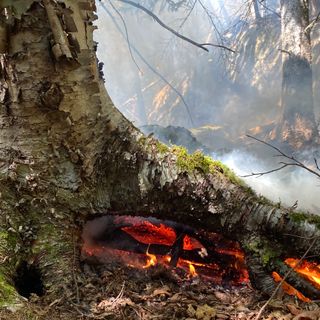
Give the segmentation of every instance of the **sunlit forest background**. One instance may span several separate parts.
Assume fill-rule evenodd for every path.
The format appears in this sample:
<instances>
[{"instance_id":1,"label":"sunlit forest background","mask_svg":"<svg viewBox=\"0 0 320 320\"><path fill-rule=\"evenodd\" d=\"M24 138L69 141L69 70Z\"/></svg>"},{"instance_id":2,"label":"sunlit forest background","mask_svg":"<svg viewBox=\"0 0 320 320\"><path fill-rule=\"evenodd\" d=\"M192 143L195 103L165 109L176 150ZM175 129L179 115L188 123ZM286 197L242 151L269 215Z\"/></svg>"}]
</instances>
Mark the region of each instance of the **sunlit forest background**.
<instances>
[{"instance_id":1,"label":"sunlit forest background","mask_svg":"<svg viewBox=\"0 0 320 320\"><path fill-rule=\"evenodd\" d=\"M98 45L98 54L107 89L117 108L138 127L148 134L152 132L166 143L183 144L191 151L200 149L216 158L221 159L241 175L270 170L277 166L278 159L274 157L274 150L257 144L245 135L249 134L265 141L272 141L272 130L281 117L281 99L282 65L280 0L257 1L255 7L252 1L236 0L197 0L193 1L143 1L139 2L176 31L200 43L212 43L218 46L207 46L208 53L177 37L159 25L146 13L127 4L112 5L106 1L99 2L96 38ZM320 208L320 200L316 195L319 183L317 179L300 168L290 169L259 177L246 178L247 182L258 192L291 206L297 200L300 207L315 212ZM315 117L318 125L320 113L319 69L320 27L316 24L311 32L314 111ZM318 155L318 146L294 150L302 160L312 162ZM317 16L318 1L312 1L311 18ZM305 193L301 195L302 186Z\"/></svg>"}]
</instances>

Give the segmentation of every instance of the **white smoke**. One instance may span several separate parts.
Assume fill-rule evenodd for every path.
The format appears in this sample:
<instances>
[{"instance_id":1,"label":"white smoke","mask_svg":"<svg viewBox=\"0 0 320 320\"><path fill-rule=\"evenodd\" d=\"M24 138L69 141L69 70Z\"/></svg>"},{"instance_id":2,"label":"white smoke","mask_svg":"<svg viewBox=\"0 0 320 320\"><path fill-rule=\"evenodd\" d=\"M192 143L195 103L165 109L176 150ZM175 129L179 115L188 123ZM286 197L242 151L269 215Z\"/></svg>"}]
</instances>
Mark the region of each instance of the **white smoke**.
<instances>
[{"instance_id":1,"label":"white smoke","mask_svg":"<svg viewBox=\"0 0 320 320\"><path fill-rule=\"evenodd\" d=\"M259 176L253 176L243 179L256 193L264 196L275 202L279 202L284 205L291 207L298 201L298 208L315 214L320 215L320 198L319 194L320 190L320 179L314 175L303 169L298 167L294 167L289 170L285 169L258 177ZM235 150L219 158L220 160L232 169L237 175L242 176L249 175L252 173L265 172L273 169L279 167L278 163L270 164L254 156L239 150Z\"/></svg>"}]
</instances>

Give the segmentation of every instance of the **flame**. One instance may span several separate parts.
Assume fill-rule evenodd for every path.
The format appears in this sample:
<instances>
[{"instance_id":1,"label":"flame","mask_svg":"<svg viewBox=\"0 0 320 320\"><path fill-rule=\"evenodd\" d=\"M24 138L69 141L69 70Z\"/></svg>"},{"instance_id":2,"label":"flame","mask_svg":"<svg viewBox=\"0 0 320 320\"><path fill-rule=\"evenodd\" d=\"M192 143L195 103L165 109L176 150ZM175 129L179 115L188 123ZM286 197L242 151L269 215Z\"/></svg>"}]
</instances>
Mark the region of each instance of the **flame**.
<instances>
[{"instance_id":1,"label":"flame","mask_svg":"<svg viewBox=\"0 0 320 320\"><path fill-rule=\"evenodd\" d=\"M282 287L285 292L290 295L294 295L298 297L301 300L305 302L310 302L311 300L303 295L302 293L297 290L285 281L282 283ZM277 273L273 271L272 275L275 281L278 282L282 281L283 278Z\"/></svg>"},{"instance_id":2,"label":"flame","mask_svg":"<svg viewBox=\"0 0 320 320\"><path fill-rule=\"evenodd\" d=\"M154 255L149 253L147 249L146 255L148 259L146 263L143 267L145 269L146 269L150 267L155 266L157 263L157 257Z\"/></svg>"},{"instance_id":3,"label":"flame","mask_svg":"<svg viewBox=\"0 0 320 320\"><path fill-rule=\"evenodd\" d=\"M194 264L189 263L189 272L192 277L194 277L198 276L198 273L197 275L196 270L194 266L192 265Z\"/></svg>"},{"instance_id":4,"label":"flame","mask_svg":"<svg viewBox=\"0 0 320 320\"><path fill-rule=\"evenodd\" d=\"M292 268L293 268L305 278L314 284L315 286L320 288L320 265L319 267L316 263L305 261L305 260L300 263L299 264L300 259L289 258L285 260L286 261L284 262Z\"/></svg>"}]
</instances>

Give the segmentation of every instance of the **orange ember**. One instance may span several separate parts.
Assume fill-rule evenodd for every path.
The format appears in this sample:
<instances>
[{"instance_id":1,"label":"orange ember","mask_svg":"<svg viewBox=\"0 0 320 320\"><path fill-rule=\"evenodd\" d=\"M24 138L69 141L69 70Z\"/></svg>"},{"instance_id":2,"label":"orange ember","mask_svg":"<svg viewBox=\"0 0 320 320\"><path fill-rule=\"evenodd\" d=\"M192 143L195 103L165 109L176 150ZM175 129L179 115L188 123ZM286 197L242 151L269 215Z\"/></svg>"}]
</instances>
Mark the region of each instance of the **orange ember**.
<instances>
[{"instance_id":1,"label":"orange ember","mask_svg":"<svg viewBox=\"0 0 320 320\"><path fill-rule=\"evenodd\" d=\"M183 250L192 250L204 248L202 244L197 240L187 235L184 237L183 244Z\"/></svg>"},{"instance_id":2,"label":"orange ember","mask_svg":"<svg viewBox=\"0 0 320 320\"><path fill-rule=\"evenodd\" d=\"M171 228L162 224L158 226L153 224L148 221L143 221L142 223L128 227L120 228L124 231L130 235L135 239L141 243L148 244L152 243L153 244L161 244L169 246L172 246L176 238L176 232Z\"/></svg>"},{"instance_id":3,"label":"orange ember","mask_svg":"<svg viewBox=\"0 0 320 320\"><path fill-rule=\"evenodd\" d=\"M310 302L311 300L303 295L302 293L297 290L285 281L282 284L282 288L287 294L296 296L301 300L305 302ZM277 282L281 282L283 278L277 273L273 271L272 275L275 281Z\"/></svg>"},{"instance_id":4,"label":"orange ember","mask_svg":"<svg viewBox=\"0 0 320 320\"><path fill-rule=\"evenodd\" d=\"M320 266L313 262L303 261L297 266L300 260L292 258L289 258L285 260L286 261L284 262L292 268L293 268L305 278L315 285L315 286L320 288Z\"/></svg>"},{"instance_id":5,"label":"orange ember","mask_svg":"<svg viewBox=\"0 0 320 320\"><path fill-rule=\"evenodd\" d=\"M222 254L224 254L234 256L242 260L244 260L245 256L243 252L239 249L233 248L235 249L217 249L217 253L218 252Z\"/></svg>"}]
</instances>

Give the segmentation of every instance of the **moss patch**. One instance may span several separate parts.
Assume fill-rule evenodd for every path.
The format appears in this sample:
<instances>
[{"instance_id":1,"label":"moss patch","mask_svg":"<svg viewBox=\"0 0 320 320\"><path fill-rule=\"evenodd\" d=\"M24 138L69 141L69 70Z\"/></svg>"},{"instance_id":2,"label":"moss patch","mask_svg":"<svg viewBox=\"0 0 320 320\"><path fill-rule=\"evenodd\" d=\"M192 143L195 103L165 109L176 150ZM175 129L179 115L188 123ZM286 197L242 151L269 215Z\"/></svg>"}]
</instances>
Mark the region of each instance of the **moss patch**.
<instances>
[{"instance_id":1,"label":"moss patch","mask_svg":"<svg viewBox=\"0 0 320 320\"><path fill-rule=\"evenodd\" d=\"M158 141L156 143L156 147L159 153L162 154L168 153L170 150L170 148L166 145Z\"/></svg>"},{"instance_id":2,"label":"moss patch","mask_svg":"<svg viewBox=\"0 0 320 320\"><path fill-rule=\"evenodd\" d=\"M316 225L319 230L320 230L320 216L315 216L317 215L310 214L303 212L293 212L289 214L291 215L290 216L294 222L301 223L307 222L312 224Z\"/></svg>"},{"instance_id":3,"label":"moss patch","mask_svg":"<svg viewBox=\"0 0 320 320\"><path fill-rule=\"evenodd\" d=\"M266 266L272 261L276 258L280 256L279 255L275 249L270 247L268 243L265 241L258 238L253 239L255 240L251 240L245 243L244 248L248 251L253 252L259 255L262 263L265 267Z\"/></svg>"},{"instance_id":4,"label":"moss patch","mask_svg":"<svg viewBox=\"0 0 320 320\"><path fill-rule=\"evenodd\" d=\"M202 152L198 151L194 152L193 154L189 154L186 149L186 148L178 146L173 146L171 150L177 157L177 166L184 170L188 172L192 172L196 170L201 171L206 174L219 172L225 175L232 183L245 187L249 189L243 180L236 176L234 172L221 162L217 160L213 160L210 156L205 156Z\"/></svg>"},{"instance_id":5,"label":"moss patch","mask_svg":"<svg viewBox=\"0 0 320 320\"><path fill-rule=\"evenodd\" d=\"M14 287L8 283L8 282L6 278L2 273L0 269L0 308L4 308L15 309L19 303L19 298L17 293Z\"/></svg>"}]
</instances>

